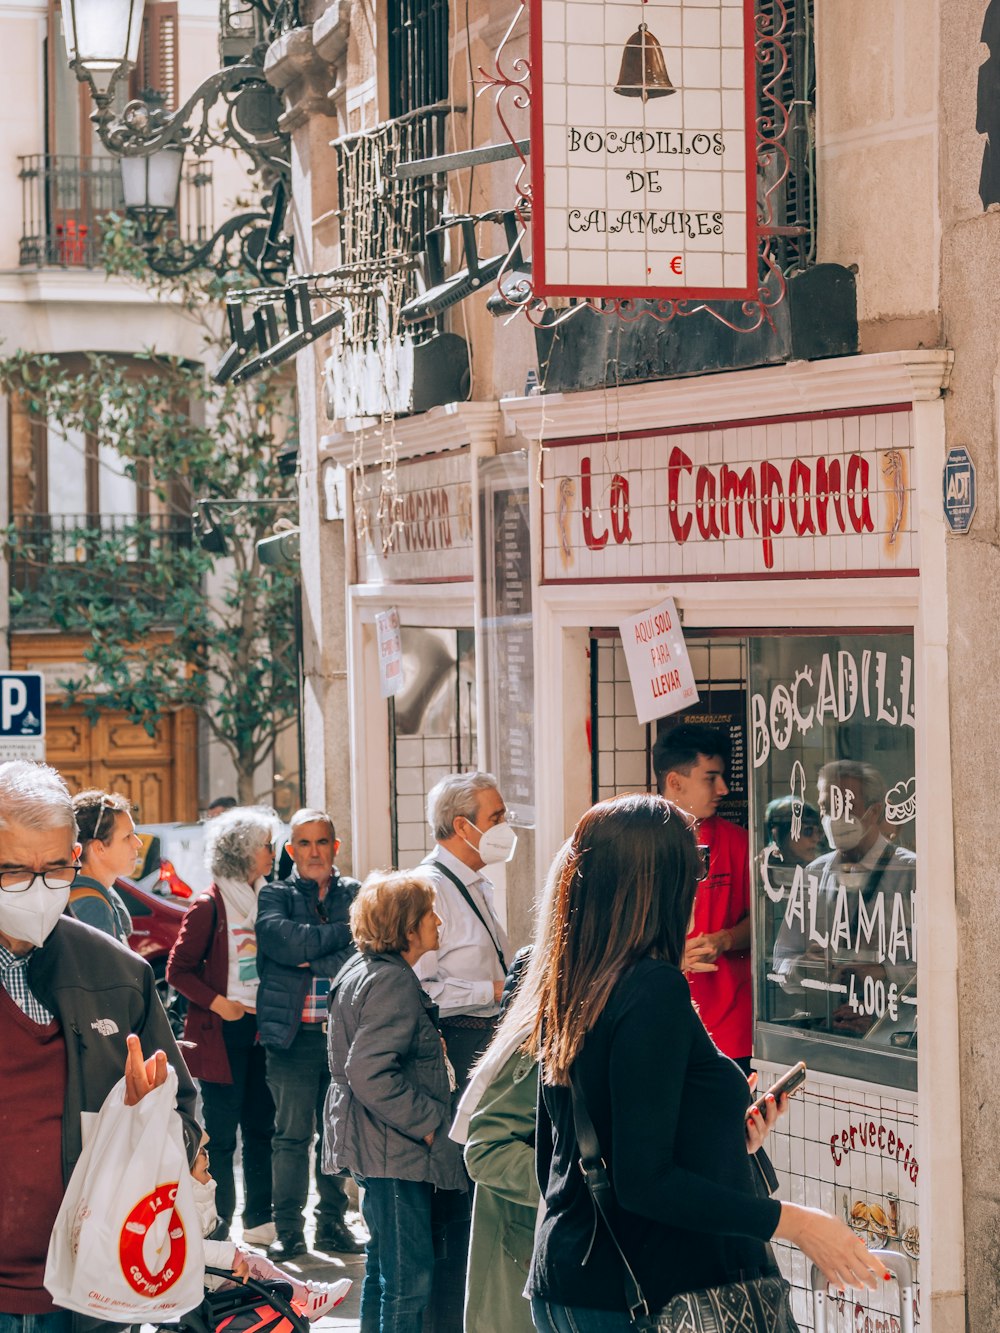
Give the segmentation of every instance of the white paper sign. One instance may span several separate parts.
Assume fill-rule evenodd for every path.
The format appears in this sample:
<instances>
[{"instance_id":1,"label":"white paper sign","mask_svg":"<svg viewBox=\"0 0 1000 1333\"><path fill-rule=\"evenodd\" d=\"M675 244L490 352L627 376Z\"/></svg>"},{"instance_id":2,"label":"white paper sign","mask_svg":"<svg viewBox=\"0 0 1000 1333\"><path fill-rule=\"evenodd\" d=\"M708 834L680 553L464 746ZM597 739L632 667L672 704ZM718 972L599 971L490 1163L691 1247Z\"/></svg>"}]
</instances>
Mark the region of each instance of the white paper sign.
<instances>
[{"instance_id":1,"label":"white paper sign","mask_svg":"<svg viewBox=\"0 0 1000 1333\"><path fill-rule=\"evenodd\" d=\"M619 627L628 667L639 724L644 724L679 711L697 702L699 698L677 611L672 598L668 598L642 614L624 620Z\"/></svg>"},{"instance_id":2,"label":"white paper sign","mask_svg":"<svg viewBox=\"0 0 1000 1333\"><path fill-rule=\"evenodd\" d=\"M380 692L382 697L387 698L398 693L403 685L401 636L398 615L395 607L375 615L379 662Z\"/></svg>"}]
</instances>

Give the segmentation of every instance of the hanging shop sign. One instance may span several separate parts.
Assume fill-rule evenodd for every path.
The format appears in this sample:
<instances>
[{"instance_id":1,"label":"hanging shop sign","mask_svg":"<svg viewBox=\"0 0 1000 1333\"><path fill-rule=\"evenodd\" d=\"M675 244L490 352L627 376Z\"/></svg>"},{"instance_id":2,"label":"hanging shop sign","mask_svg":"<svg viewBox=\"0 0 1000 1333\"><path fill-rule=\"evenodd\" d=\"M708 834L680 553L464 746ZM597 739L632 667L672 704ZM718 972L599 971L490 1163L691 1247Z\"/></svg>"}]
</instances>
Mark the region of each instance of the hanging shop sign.
<instances>
[{"instance_id":1,"label":"hanging shop sign","mask_svg":"<svg viewBox=\"0 0 1000 1333\"><path fill-rule=\"evenodd\" d=\"M756 164L753 0L537 0L531 11L533 286L538 294L733 299L756 296Z\"/></svg>"},{"instance_id":2,"label":"hanging shop sign","mask_svg":"<svg viewBox=\"0 0 1000 1333\"><path fill-rule=\"evenodd\" d=\"M569 582L784 577L821 573L882 575L914 572L919 562L912 504L910 410L873 408L836 416L794 417L553 442L543 451L544 582Z\"/></svg>"},{"instance_id":3,"label":"hanging shop sign","mask_svg":"<svg viewBox=\"0 0 1000 1333\"><path fill-rule=\"evenodd\" d=\"M354 481L354 504L358 581L363 583L398 582L443 582L473 579L472 507L469 454L465 452L423 458L396 465L393 487L380 486L378 470L364 473L363 492Z\"/></svg>"},{"instance_id":4,"label":"hanging shop sign","mask_svg":"<svg viewBox=\"0 0 1000 1333\"><path fill-rule=\"evenodd\" d=\"M388 698L398 693L403 688L402 651L399 617L395 607L374 615L378 649L380 688L381 697Z\"/></svg>"},{"instance_id":5,"label":"hanging shop sign","mask_svg":"<svg viewBox=\"0 0 1000 1333\"><path fill-rule=\"evenodd\" d=\"M668 598L644 613L623 620L619 628L636 707L637 721L642 724L667 716L698 702L699 697L677 610L673 598Z\"/></svg>"}]
</instances>

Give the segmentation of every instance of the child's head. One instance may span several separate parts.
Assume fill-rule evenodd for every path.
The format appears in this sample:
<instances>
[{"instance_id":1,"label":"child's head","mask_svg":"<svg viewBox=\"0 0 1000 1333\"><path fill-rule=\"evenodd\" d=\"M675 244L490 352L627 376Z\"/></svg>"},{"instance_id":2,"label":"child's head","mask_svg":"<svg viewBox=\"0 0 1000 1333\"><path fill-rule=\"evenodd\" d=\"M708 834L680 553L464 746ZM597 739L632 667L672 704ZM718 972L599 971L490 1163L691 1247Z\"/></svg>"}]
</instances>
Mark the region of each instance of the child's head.
<instances>
[{"instance_id":1,"label":"child's head","mask_svg":"<svg viewBox=\"0 0 1000 1333\"><path fill-rule=\"evenodd\" d=\"M203 1132L202 1138L197 1155L191 1170L192 1177L197 1181L203 1184L208 1184L212 1182L209 1164L209 1155L207 1150L208 1136Z\"/></svg>"}]
</instances>

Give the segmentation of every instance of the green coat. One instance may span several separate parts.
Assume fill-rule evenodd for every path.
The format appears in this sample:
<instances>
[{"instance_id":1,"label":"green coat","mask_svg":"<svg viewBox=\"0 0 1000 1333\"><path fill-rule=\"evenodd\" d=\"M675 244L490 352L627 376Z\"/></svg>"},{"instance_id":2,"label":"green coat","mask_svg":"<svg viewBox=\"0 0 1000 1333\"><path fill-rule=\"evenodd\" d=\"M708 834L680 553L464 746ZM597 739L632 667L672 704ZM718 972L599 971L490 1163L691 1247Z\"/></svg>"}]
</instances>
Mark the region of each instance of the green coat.
<instances>
[{"instance_id":1,"label":"green coat","mask_svg":"<svg viewBox=\"0 0 1000 1333\"><path fill-rule=\"evenodd\" d=\"M537 1065L533 1057L516 1051L494 1076L471 1120L465 1155L466 1167L476 1184L465 1305L465 1333L533 1333L529 1302L523 1295L532 1253L539 1192L535 1174L534 1146L536 1125Z\"/></svg>"}]
</instances>

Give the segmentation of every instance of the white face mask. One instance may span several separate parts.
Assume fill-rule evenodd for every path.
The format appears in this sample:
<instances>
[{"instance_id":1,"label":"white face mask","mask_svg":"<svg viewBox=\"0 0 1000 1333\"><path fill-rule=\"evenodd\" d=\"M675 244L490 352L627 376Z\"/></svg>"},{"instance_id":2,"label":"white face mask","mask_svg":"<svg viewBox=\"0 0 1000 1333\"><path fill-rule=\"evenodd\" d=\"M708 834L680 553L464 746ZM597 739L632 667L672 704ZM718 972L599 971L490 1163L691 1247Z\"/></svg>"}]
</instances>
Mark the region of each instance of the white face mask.
<instances>
[{"instance_id":1,"label":"white face mask","mask_svg":"<svg viewBox=\"0 0 1000 1333\"><path fill-rule=\"evenodd\" d=\"M202 1230L202 1235L206 1236L214 1230L218 1222L215 1200L217 1183L214 1179L206 1183L192 1177L192 1186L194 1201L197 1209Z\"/></svg>"},{"instance_id":2,"label":"white face mask","mask_svg":"<svg viewBox=\"0 0 1000 1333\"><path fill-rule=\"evenodd\" d=\"M51 933L67 905L70 894L70 888L55 890L48 888L38 876L28 889L19 893L0 892L0 929L9 939L27 942L37 947L43 944Z\"/></svg>"},{"instance_id":3,"label":"white face mask","mask_svg":"<svg viewBox=\"0 0 1000 1333\"><path fill-rule=\"evenodd\" d=\"M467 839L463 839L474 849L485 864L496 864L509 861L512 857L516 848L517 837L512 827L505 822L490 827L485 831L478 830L478 826L472 825L482 834L477 848Z\"/></svg>"},{"instance_id":4,"label":"white face mask","mask_svg":"<svg viewBox=\"0 0 1000 1333\"><path fill-rule=\"evenodd\" d=\"M862 840L866 833L866 827L862 821L843 817L837 818L830 816L822 816L822 823L823 829L829 844L838 850L850 850L856 847Z\"/></svg>"}]
</instances>

